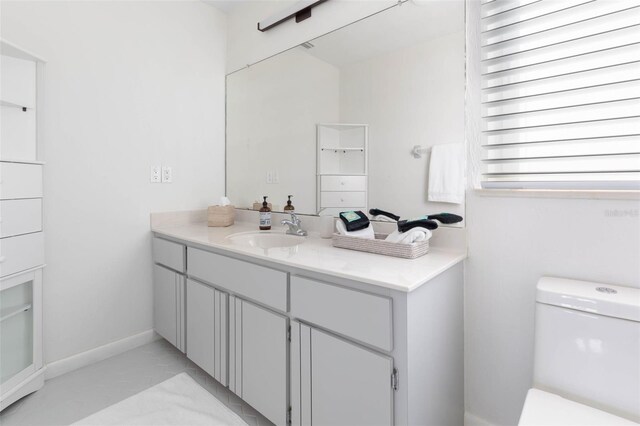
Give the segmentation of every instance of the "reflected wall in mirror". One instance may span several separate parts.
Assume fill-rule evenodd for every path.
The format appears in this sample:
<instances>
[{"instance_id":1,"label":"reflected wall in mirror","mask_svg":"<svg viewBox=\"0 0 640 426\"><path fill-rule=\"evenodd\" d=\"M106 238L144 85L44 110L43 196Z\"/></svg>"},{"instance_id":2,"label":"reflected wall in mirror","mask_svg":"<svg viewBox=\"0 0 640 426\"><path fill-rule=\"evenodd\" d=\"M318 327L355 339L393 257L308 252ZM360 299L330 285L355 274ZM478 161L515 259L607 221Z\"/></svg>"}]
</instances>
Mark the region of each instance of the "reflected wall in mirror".
<instances>
[{"instance_id":1,"label":"reflected wall in mirror","mask_svg":"<svg viewBox=\"0 0 640 426\"><path fill-rule=\"evenodd\" d=\"M268 195L275 211L282 211L290 194L297 212L307 214L336 214L343 210L377 208L395 213L405 218L444 211L464 215L464 204L428 202L428 177L431 147L439 144L464 143L464 63L465 49L464 26L464 2L447 0L416 3L409 1L308 42L227 76L227 195L238 208L249 208L264 195ZM411 155L414 145L424 146L426 154L418 159Z\"/></svg>"}]
</instances>

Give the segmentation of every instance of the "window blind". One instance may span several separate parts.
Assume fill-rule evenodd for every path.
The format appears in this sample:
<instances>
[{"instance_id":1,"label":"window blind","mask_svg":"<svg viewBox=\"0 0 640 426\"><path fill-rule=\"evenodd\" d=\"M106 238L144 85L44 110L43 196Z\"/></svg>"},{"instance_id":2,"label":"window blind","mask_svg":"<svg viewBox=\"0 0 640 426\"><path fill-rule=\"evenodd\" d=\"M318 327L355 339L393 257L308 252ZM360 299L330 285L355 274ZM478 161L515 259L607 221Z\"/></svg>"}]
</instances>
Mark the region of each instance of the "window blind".
<instances>
[{"instance_id":1,"label":"window blind","mask_svg":"<svg viewBox=\"0 0 640 426\"><path fill-rule=\"evenodd\" d=\"M483 162L482 187L489 188L564 189L640 189L640 0L482 0L481 13L482 130Z\"/></svg>"}]
</instances>

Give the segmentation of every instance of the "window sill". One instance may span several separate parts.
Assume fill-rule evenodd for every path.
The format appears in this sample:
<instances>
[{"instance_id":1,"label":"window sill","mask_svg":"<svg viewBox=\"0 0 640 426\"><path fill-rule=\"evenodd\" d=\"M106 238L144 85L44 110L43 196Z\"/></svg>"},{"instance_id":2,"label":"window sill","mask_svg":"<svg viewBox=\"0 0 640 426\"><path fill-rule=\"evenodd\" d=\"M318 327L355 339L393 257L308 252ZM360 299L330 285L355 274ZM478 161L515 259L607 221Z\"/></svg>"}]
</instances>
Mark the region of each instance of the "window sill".
<instances>
[{"instance_id":1,"label":"window sill","mask_svg":"<svg viewBox=\"0 0 640 426\"><path fill-rule=\"evenodd\" d=\"M473 192L479 196L496 197L545 198L572 199L616 200L640 200L640 191L634 190L568 190L512 189L494 189L474 188Z\"/></svg>"}]
</instances>

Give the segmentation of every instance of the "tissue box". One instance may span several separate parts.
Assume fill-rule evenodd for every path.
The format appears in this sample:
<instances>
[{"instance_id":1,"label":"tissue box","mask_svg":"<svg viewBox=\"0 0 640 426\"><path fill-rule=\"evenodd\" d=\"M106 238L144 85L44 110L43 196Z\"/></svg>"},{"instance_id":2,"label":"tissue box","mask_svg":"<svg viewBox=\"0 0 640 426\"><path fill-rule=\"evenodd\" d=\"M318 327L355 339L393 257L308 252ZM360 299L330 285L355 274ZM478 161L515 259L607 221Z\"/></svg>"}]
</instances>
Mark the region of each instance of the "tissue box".
<instances>
[{"instance_id":1,"label":"tissue box","mask_svg":"<svg viewBox=\"0 0 640 426\"><path fill-rule=\"evenodd\" d=\"M235 214L235 207L231 205L223 206L216 205L218 206L208 206L208 227L224 227L229 226L234 224Z\"/></svg>"}]
</instances>

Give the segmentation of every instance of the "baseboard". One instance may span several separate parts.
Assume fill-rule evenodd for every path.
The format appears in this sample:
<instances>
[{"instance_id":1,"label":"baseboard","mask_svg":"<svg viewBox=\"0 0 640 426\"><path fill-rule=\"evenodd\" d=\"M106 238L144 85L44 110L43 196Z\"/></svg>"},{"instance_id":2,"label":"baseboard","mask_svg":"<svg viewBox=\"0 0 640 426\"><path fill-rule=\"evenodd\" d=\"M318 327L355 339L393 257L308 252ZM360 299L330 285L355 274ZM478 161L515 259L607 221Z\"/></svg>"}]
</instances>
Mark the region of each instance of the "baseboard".
<instances>
[{"instance_id":1,"label":"baseboard","mask_svg":"<svg viewBox=\"0 0 640 426\"><path fill-rule=\"evenodd\" d=\"M496 426L491 423L487 421L468 412L465 412L464 419L464 426Z\"/></svg>"},{"instance_id":2,"label":"baseboard","mask_svg":"<svg viewBox=\"0 0 640 426\"><path fill-rule=\"evenodd\" d=\"M45 381L77 369L103 360L159 339L161 337L151 329L141 333L121 339L87 351L47 364L47 369L45 375Z\"/></svg>"}]
</instances>

